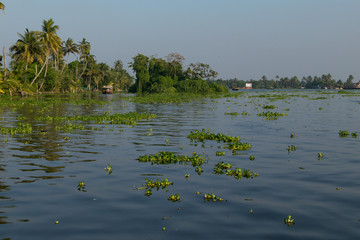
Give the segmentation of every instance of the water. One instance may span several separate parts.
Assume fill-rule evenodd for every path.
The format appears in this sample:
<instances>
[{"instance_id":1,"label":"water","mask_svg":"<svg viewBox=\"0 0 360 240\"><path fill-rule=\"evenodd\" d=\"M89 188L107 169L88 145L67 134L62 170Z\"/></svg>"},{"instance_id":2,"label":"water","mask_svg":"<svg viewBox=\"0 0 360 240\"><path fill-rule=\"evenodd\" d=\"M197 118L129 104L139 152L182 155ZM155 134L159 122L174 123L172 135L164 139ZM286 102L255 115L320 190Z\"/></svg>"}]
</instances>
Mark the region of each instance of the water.
<instances>
[{"instance_id":1,"label":"water","mask_svg":"<svg viewBox=\"0 0 360 240\"><path fill-rule=\"evenodd\" d=\"M14 126L23 115L33 126L33 133L13 136L0 135L0 239L24 240L29 239L225 239L358 239L360 235L360 177L359 138L339 137L338 130L348 130L350 134L359 131L360 104L359 95L323 94L328 92L303 91L265 92L249 91L237 98L203 99L189 103L169 104L139 104L129 101L127 96L115 94L111 96L93 95L76 96L72 95L50 96L45 99L60 98L63 103L51 105L51 101L40 108L37 104L21 107L2 106L1 111L1 126ZM155 119L140 121L137 126L115 125L98 125L94 123L82 123L86 130L75 130L71 132L55 131L56 124L36 121L35 116L45 114L60 116L101 114L106 111L111 113L146 112L158 115ZM208 157L207 161L202 167L203 173L198 175L193 166L181 164L161 165L139 162L137 157L154 153L169 151L188 156L193 152ZM214 133L222 133L241 137L242 141L253 144L250 151L239 151L234 155L220 143L213 141L202 143L191 142L187 137L190 132L205 128ZM213 174L214 165L222 160L236 167L256 172L260 175L252 179L243 178L238 180L230 176ZM165 189L153 190L152 196L144 196L144 190L135 189L144 185L146 177L154 180L167 178L175 184ZM257 115L265 105L275 105L276 109L269 110L288 114L275 120L265 120ZM213 193L227 200L223 202L204 202L203 193ZM72 104L67 101L71 98L87 100L96 99L106 104ZM172 202L167 200L170 194L181 193L181 202ZM288 227L283 221L290 214L296 223ZM284 100L260 96L265 94L286 96ZM85 181L85 191L79 191L77 186L80 181ZM114 171L109 175L104 169L109 163ZM287 151L288 145L296 145L296 151ZM225 156L216 156L216 151L225 151ZM230 112L239 112L238 116L224 115ZM324 153L323 159L318 159L318 152ZM290 132L296 133L296 138L290 138ZM250 162L249 155L254 155L256 159ZM240 115L244 110L250 115ZM40 130L48 132L41 135Z\"/></svg>"}]
</instances>

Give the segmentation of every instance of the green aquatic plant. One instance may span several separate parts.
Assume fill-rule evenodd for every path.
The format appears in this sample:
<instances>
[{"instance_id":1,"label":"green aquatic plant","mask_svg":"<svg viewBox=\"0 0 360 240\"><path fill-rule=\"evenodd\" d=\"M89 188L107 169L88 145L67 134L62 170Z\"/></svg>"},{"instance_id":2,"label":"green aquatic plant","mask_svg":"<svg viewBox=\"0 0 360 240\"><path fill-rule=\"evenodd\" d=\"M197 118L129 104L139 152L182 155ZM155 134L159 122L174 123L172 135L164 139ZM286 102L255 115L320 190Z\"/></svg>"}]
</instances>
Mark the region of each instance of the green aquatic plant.
<instances>
[{"instance_id":1,"label":"green aquatic plant","mask_svg":"<svg viewBox=\"0 0 360 240\"><path fill-rule=\"evenodd\" d=\"M220 142L227 142L225 143L232 142L236 142L240 141L240 137L238 136L231 136L219 133L215 134L216 133L212 133L208 130L207 132L204 128L200 131L196 130L195 132L191 131L189 135L187 137L191 139L192 140L196 140L202 142L205 140L212 140Z\"/></svg>"},{"instance_id":2,"label":"green aquatic plant","mask_svg":"<svg viewBox=\"0 0 360 240\"><path fill-rule=\"evenodd\" d=\"M216 156L224 156L225 154L225 152L223 151L217 151L216 154Z\"/></svg>"},{"instance_id":3,"label":"green aquatic plant","mask_svg":"<svg viewBox=\"0 0 360 240\"><path fill-rule=\"evenodd\" d=\"M263 107L261 108L266 109L274 109L277 107L274 105L263 105Z\"/></svg>"},{"instance_id":4,"label":"green aquatic plant","mask_svg":"<svg viewBox=\"0 0 360 240\"><path fill-rule=\"evenodd\" d=\"M287 149L288 152L293 151L295 151L297 148L297 146L293 145L289 145Z\"/></svg>"},{"instance_id":5,"label":"green aquatic plant","mask_svg":"<svg viewBox=\"0 0 360 240\"><path fill-rule=\"evenodd\" d=\"M144 162L149 162L157 164L166 164L183 163L187 164L191 163L193 167L197 166L201 166L204 162L205 163L206 159L200 155L195 154L197 153L192 153L192 155L191 156L183 155L177 155L173 152L163 151L152 155L148 155L140 156L137 161Z\"/></svg>"},{"instance_id":6,"label":"green aquatic plant","mask_svg":"<svg viewBox=\"0 0 360 240\"><path fill-rule=\"evenodd\" d=\"M250 150L252 147L252 145L248 143L245 143L237 142L235 143L230 143L225 146L225 148L232 150L233 152L238 151L243 151Z\"/></svg>"},{"instance_id":7,"label":"green aquatic plant","mask_svg":"<svg viewBox=\"0 0 360 240\"><path fill-rule=\"evenodd\" d=\"M201 167L199 166L195 168L195 171L198 175L202 175L201 174L203 171Z\"/></svg>"},{"instance_id":8,"label":"green aquatic plant","mask_svg":"<svg viewBox=\"0 0 360 240\"><path fill-rule=\"evenodd\" d=\"M219 197L212 193L204 193L204 201L210 202L209 201L215 202L218 201L224 201L224 199L223 199L220 197Z\"/></svg>"},{"instance_id":9,"label":"green aquatic plant","mask_svg":"<svg viewBox=\"0 0 360 240\"><path fill-rule=\"evenodd\" d=\"M265 117L266 120L275 120L279 118L277 117L286 116L288 115L284 113L281 113L268 111L266 112L259 113L256 115Z\"/></svg>"},{"instance_id":10,"label":"green aquatic plant","mask_svg":"<svg viewBox=\"0 0 360 240\"><path fill-rule=\"evenodd\" d=\"M293 131L292 133L291 131L290 138L295 138L297 136Z\"/></svg>"},{"instance_id":11,"label":"green aquatic plant","mask_svg":"<svg viewBox=\"0 0 360 240\"><path fill-rule=\"evenodd\" d=\"M28 123L23 123L19 122L17 125L17 127L1 127L0 129L0 133L3 135L8 135L25 134L31 134L33 130L32 125Z\"/></svg>"},{"instance_id":12,"label":"green aquatic plant","mask_svg":"<svg viewBox=\"0 0 360 240\"><path fill-rule=\"evenodd\" d=\"M160 180L154 181L151 179L146 179L145 187L146 186L148 188L156 188L158 191L161 187L161 189L164 189L171 185L173 185L173 182L171 182L167 179L169 178L165 178L164 180Z\"/></svg>"},{"instance_id":13,"label":"green aquatic plant","mask_svg":"<svg viewBox=\"0 0 360 240\"><path fill-rule=\"evenodd\" d=\"M251 160L251 161L255 160L255 156L251 155L249 156L249 160Z\"/></svg>"},{"instance_id":14,"label":"green aquatic plant","mask_svg":"<svg viewBox=\"0 0 360 240\"><path fill-rule=\"evenodd\" d=\"M246 116L246 115L250 115L248 112L244 111L241 113L241 115Z\"/></svg>"},{"instance_id":15,"label":"green aquatic plant","mask_svg":"<svg viewBox=\"0 0 360 240\"><path fill-rule=\"evenodd\" d=\"M109 176L112 172L112 167L109 163L108 166L103 169L108 173Z\"/></svg>"},{"instance_id":16,"label":"green aquatic plant","mask_svg":"<svg viewBox=\"0 0 360 240\"><path fill-rule=\"evenodd\" d=\"M288 215L285 219L284 217L284 223L288 225L288 226L292 226L291 225L296 223L294 223L294 219L290 216L292 215Z\"/></svg>"},{"instance_id":17,"label":"green aquatic plant","mask_svg":"<svg viewBox=\"0 0 360 240\"><path fill-rule=\"evenodd\" d=\"M77 186L78 191L86 192L85 186L86 188L86 186L84 181L80 181Z\"/></svg>"},{"instance_id":18,"label":"green aquatic plant","mask_svg":"<svg viewBox=\"0 0 360 240\"><path fill-rule=\"evenodd\" d=\"M320 159L324 157L324 154L320 152L318 154L318 158Z\"/></svg>"},{"instance_id":19,"label":"green aquatic plant","mask_svg":"<svg viewBox=\"0 0 360 240\"><path fill-rule=\"evenodd\" d=\"M147 189L146 191L145 189L144 195L148 197L152 195L152 189Z\"/></svg>"},{"instance_id":20,"label":"green aquatic plant","mask_svg":"<svg viewBox=\"0 0 360 240\"><path fill-rule=\"evenodd\" d=\"M80 130L84 130L85 128L86 127L80 124L74 124L70 122L69 123L61 126L59 125L55 127L55 130L59 131L70 132L71 132L76 129Z\"/></svg>"},{"instance_id":21,"label":"green aquatic plant","mask_svg":"<svg viewBox=\"0 0 360 240\"><path fill-rule=\"evenodd\" d=\"M259 176L259 174L255 172L249 171L251 170L245 169L241 170L240 168L235 168L235 170L231 169L232 167L232 165L228 163L222 162L220 162L216 164L213 172L215 174L225 174L228 176L232 176L237 179L241 179L242 177L247 178L253 178Z\"/></svg>"},{"instance_id":22,"label":"green aquatic plant","mask_svg":"<svg viewBox=\"0 0 360 240\"><path fill-rule=\"evenodd\" d=\"M240 114L237 112L231 112L227 113L227 112L223 114L225 115L227 115L236 116Z\"/></svg>"},{"instance_id":23,"label":"green aquatic plant","mask_svg":"<svg viewBox=\"0 0 360 240\"><path fill-rule=\"evenodd\" d=\"M345 137L349 135L349 132L345 130L341 130L340 129L339 134L341 137Z\"/></svg>"},{"instance_id":24,"label":"green aquatic plant","mask_svg":"<svg viewBox=\"0 0 360 240\"><path fill-rule=\"evenodd\" d=\"M178 193L174 194L173 194L167 199L170 201L175 202L180 201L180 194Z\"/></svg>"},{"instance_id":25,"label":"green aquatic plant","mask_svg":"<svg viewBox=\"0 0 360 240\"><path fill-rule=\"evenodd\" d=\"M185 174L185 179L188 179L190 176L190 174Z\"/></svg>"},{"instance_id":26,"label":"green aquatic plant","mask_svg":"<svg viewBox=\"0 0 360 240\"><path fill-rule=\"evenodd\" d=\"M41 121L49 121L53 122L64 121L77 121L90 122L94 122L97 124L110 124L133 125L137 125L137 122L143 120L149 120L157 117L156 115L148 113L144 113L130 112L122 114L120 113L111 114L107 112L103 113L105 114L97 115L84 115L59 117L47 116L41 116L36 118L36 120Z\"/></svg>"},{"instance_id":27,"label":"green aquatic plant","mask_svg":"<svg viewBox=\"0 0 360 240\"><path fill-rule=\"evenodd\" d=\"M357 138L359 134L357 132L353 132L351 135L353 136L351 137Z\"/></svg>"}]
</instances>

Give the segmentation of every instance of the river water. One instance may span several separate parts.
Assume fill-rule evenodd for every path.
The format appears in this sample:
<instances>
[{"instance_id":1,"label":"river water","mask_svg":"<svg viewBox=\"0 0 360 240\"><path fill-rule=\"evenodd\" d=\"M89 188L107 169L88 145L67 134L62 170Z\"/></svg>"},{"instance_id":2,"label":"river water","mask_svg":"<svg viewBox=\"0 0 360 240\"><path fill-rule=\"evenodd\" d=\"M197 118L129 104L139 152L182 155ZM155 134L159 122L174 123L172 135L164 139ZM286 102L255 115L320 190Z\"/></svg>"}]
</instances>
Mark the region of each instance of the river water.
<instances>
[{"instance_id":1,"label":"river water","mask_svg":"<svg viewBox=\"0 0 360 240\"><path fill-rule=\"evenodd\" d=\"M27 99L16 98L2 103L0 111L0 127L14 127L19 122L28 122L34 127L31 133L0 136L0 239L22 240L27 239L97 239L325 239L360 239L360 149L359 138L352 137L351 133L360 132L360 95L356 91L351 94L342 94L335 91L257 91L251 90L232 97L199 99L188 103L158 104L145 104L133 103L131 95L68 95L44 96ZM68 132L56 130L56 126L64 123L36 120L37 115L65 116L125 113L133 112L157 114L156 118L139 121L136 126L113 124L97 124L93 122L79 122L85 127ZM154 154L167 151L182 155L200 154L207 158L200 174L190 164L170 164L164 165L138 161L139 156ZM252 144L251 150L233 152L225 147L225 143L209 140L202 142L191 141L187 136L193 131L203 129L207 131L241 137L241 141ZM256 177L238 179L224 174L214 174L214 166L221 161L232 164L233 168L249 169L260 175ZM147 179L162 180L167 178L174 183L165 189L153 189L151 195L146 196L143 185ZM257 114L268 111L288 114L271 121ZM204 201L204 193L213 193L227 201ZM169 195L180 193L180 201L174 202L168 200ZM339 137L339 130L346 130L351 134L346 137ZM283 222L289 214L295 224ZM274 105L274 109L262 109L266 105ZM109 163L113 172L104 171ZM216 156L217 151L224 152L225 156ZM292 150L287 149L292 145L297 147ZM248 160L252 154L256 160ZM79 182L84 182L85 186L78 186ZM291 139L291 132L297 135ZM324 157L318 158L320 152Z\"/></svg>"}]
</instances>

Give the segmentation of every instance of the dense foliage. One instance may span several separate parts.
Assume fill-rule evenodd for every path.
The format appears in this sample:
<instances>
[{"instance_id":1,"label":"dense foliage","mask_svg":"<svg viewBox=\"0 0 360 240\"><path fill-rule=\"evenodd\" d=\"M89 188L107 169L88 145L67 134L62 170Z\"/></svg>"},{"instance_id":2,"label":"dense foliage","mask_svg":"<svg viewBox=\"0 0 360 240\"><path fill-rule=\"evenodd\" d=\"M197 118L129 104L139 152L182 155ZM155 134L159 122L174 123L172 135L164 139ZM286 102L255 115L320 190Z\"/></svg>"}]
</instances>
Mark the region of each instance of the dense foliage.
<instances>
[{"instance_id":1,"label":"dense foliage","mask_svg":"<svg viewBox=\"0 0 360 240\"><path fill-rule=\"evenodd\" d=\"M130 91L140 93L167 93L184 92L200 94L219 93L229 92L226 86L220 84L214 83L209 84L206 80L214 80L217 74L208 64L200 63L192 63L184 72L182 63L184 59L184 57L177 53L170 53L165 59L152 57L150 58L141 54L136 55L130 65L136 75L136 83L131 87Z\"/></svg>"},{"instance_id":2,"label":"dense foliage","mask_svg":"<svg viewBox=\"0 0 360 240\"><path fill-rule=\"evenodd\" d=\"M112 69L105 63L98 63L95 58L91 53L91 44L84 38L78 44L69 37L65 42L57 33L60 27L54 23L53 19L43 20L41 31L31 31L27 28L23 34L18 33L19 39L9 48L10 54L10 64L6 65L5 52L5 47L2 56L0 56L0 65L2 68L0 75L0 90L11 95L15 93L26 94L45 92L78 92L86 90L97 90L104 85L111 84L117 90L127 90L133 83L133 79L124 68L120 60L116 60ZM68 63L70 55L74 55L76 59L75 61Z\"/></svg>"},{"instance_id":3,"label":"dense foliage","mask_svg":"<svg viewBox=\"0 0 360 240\"><path fill-rule=\"evenodd\" d=\"M245 87L245 82L251 82L253 88L258 89L297 89L301 88L312 89L322 89L326 88L330 89L345 88L352 88L355 86L353 81L354 77L350 74L345 83L340 80L336 80L329 74L324 74L320 77L316 76L312 76L304 77L300 81L297 76L291 77L291 78L278 76L274 79L269 79L265 76L258 80L252 80L247 81L235 79L223 80L217 80L213 82L227 86L228 88L237 87Z\"/></svg>"}]
</instances>

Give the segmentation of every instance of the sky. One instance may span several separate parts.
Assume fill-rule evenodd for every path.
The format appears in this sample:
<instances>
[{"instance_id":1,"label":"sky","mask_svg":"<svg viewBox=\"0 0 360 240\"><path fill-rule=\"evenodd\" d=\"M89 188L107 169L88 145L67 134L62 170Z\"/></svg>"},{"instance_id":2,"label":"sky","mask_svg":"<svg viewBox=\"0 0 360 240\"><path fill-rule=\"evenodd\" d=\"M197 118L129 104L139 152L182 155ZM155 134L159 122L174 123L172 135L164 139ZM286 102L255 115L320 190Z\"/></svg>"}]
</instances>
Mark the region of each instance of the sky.
<instances>
[{"instance_id":1,"label":"sky","mask_svg":"<svg viewBox=\"0 0 360 240\"><path fill-rule=\"evenodd\" d=\"M18 37L17 33L24 33L26 28L30 30L41 30L42 21L52 18L60 28L58 35L64 40L70 37L77 43L84 38L91 43L91 52L98 62L105 62L111 66L118 58L127 66L138 53L148 56L163 58L174 51L185 57L184 65L200 62L209 64L219 74L218 78L227 79L235 78L245 80L253 79L258 80L264 75L269 79L276 76L287 77L319 76L330 73L336 80L345 80L350 74L354 75L356 81L360 80L360 0L180 0L30 0L0 0L6 6L5 14L0 13L0 47L5 46L8 52L9 47L17 41Z\"/></svg>"}]
</instances>

